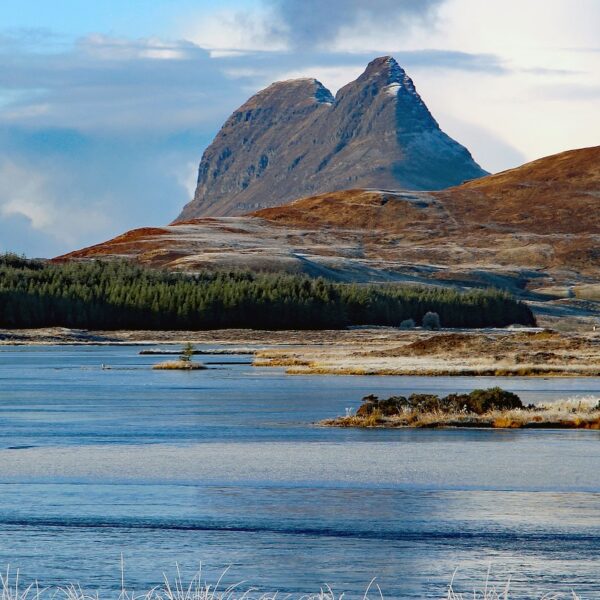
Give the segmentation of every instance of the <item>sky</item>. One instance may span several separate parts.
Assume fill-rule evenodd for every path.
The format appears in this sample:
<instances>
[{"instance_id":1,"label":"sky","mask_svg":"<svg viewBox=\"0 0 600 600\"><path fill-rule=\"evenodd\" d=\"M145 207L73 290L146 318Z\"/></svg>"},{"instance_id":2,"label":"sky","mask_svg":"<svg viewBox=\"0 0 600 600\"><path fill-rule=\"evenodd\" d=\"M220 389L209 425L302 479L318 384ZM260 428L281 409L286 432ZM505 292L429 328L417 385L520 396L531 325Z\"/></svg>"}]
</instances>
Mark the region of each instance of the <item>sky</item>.
<instances>
[{"instance_id":1,"label":"sky","mask_svg":"<svg viewBox=\"0 0 600 600\"><path fill-rule=\"evenodd\" d=\"M334 91L359 75L376 56L393 55L412 77L419 92L444 130L469 148L475 158L486 170L497 172L559 151L600 144L600 0L187 0L1 0L0 13L0 250L49 257L101 241L135 227L165 224L173 220L192 195L201 154L229 115L253 93L276 80L312 76Z\"/></svg>"}]
</instances>

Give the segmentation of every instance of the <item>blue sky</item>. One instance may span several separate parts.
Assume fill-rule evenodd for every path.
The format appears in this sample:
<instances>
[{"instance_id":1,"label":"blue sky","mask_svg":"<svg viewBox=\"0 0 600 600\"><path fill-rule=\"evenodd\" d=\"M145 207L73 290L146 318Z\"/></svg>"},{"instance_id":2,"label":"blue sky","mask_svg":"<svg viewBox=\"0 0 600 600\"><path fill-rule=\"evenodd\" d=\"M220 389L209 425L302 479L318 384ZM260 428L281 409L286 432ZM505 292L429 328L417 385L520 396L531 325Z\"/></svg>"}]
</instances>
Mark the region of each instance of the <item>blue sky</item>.
<instances>
[{"instance_id":1,"label":"blue sky","mask_svg":"<svg viewBox=\"0 0 600 600\"><path fill-rule=\"evenodd\" d=\"M180 17L187 12L193 12L203 6L209 8L217 2L203 2L196 0L100 0L96 1L80 0L24 0L17 2L6 0L0 6L0 21L5 28L45 28L49 30L75 36L98 31L114 35L139 37L155 35L159 32L168 31L169 27L175 28ZM239 1L220 1L218 5L241 8L246 3Z\"/></svg>"},{"instance_id":2,"label":"blue sky","mask_svg":"<svg viewBox=\"0 0 600 600\"><path fill-rule=\"evenodd\" d=\"M192 194L200 155L226 117L250 95L274 80L315 75L333 91L359 75L367 62L378 55L391 54L406 68L443 129L468 147L482 166L494 172L565 149L599 144L600 46L597 40L600 3L594 0L390 0L258 0L208 2L199 0L88 1L84 0L3 0L0 7L0 249L48 257L103 240L133 227L164 224L173 219Z\"/></svg>"}]
</instances>

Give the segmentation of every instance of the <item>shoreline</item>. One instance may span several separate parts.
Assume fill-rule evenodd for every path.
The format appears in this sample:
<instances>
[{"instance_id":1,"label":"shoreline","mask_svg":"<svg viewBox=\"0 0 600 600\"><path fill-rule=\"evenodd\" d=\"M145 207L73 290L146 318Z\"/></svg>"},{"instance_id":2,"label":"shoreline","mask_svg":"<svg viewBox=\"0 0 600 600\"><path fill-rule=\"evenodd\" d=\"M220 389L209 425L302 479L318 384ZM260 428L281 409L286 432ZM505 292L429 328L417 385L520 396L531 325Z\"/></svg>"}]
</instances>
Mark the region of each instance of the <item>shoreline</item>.
<instances>
[{"instance_id":1,"label":"shoreline","mask_svg":"<svg viewBox=\"0 0 600 600\"><path fill-rule=\"evenodd\" d=\"M480 420L470 417L462 421L455 418L447 419L440 418L439 420L424 424L408 424L392 418L384 419L377 423L369 423L367 419L361 419L357 417L339 417L319 421L315 425L319 427L366 429L403 429L407 430L430 429L440 429L499 430L553 430L560 431L571 430L596 431L600 430L600 413L580 423L566 420L562 421L537 422L533 420L524 422L520 424L511 423L497 424L489 417Z\"/></svg>"},{"instance_id":2,"label":"shoreline","mask_svg":"<svg viewBox=\"0 0 600 600\"><path fill-rule=\"evenodd\" d=\"M397 370L364 371L359 369L354 370L332 369L315 369L305 370L286 369L286 375L299 375L320 376L327 375L350 376L379 377L431 377L474 378L479 377L484 378L497 377L508 378L515 377L537 379L566 379L584 377L600 377L600 369L593 371L580 370L569 372L548 370L535 373L529 372L519 372L519 370L481 371L475 369L458 372L451 370L440 370L436 371L418 370L407 371ZM254 364L254 366L262 367L279 366L272 365Z\"/></svg>"},{"instance_id":3,"label":"shoreline","mask_svg":"<svg viewBox=\"0 0 600 600\"><path fill-rule=\"evenodd\" d=\"M173 347L193 343L198 354L243 354L252 356L254 367L280 367L289 375L420 376L435 377L525 377L550 378L600 377L600 331L568 332L536 328L479 329L409 330L387 327L358 327L341 330L313 330L273 331L242 329L194 331L92 331L52 328L21 330L0 330L0 347L45 346L145 346L144 354L169 354L177 352Z\"/></svg>"}]
</instances>

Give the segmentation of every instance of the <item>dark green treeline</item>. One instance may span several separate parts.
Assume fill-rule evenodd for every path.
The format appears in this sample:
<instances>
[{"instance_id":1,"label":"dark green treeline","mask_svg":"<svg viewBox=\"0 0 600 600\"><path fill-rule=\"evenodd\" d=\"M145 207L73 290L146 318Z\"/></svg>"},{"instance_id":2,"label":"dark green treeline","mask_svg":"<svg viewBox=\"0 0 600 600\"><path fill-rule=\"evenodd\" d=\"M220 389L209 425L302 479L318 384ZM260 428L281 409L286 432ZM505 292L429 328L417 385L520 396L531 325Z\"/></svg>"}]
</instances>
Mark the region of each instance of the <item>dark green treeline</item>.
<instances>
[{"instance_id":1,"label":"dark green treeline","mask_svg":"<svg viewBox=\"0 0 600 600\"><path fill-rule=\"evenodd\" d=\"M349 325L399 325L402 320L413 318L418 325L427 311L438 312L443 327L468 327L503 326L515 323L531 325L536 322L529 308L506 293L496 290L479 290L462 293L450 289L403 287L392 285L365 285L333 283L325 280L285 274L260 274L248 272L204 272L194 276L150 269L123 262L95 262L55 264L28 260L12 255L0 256L0 327L19 328L58 326L91 329L203 329L226 328L304 329L342 328Z\"/></svg>"}]
</instances>

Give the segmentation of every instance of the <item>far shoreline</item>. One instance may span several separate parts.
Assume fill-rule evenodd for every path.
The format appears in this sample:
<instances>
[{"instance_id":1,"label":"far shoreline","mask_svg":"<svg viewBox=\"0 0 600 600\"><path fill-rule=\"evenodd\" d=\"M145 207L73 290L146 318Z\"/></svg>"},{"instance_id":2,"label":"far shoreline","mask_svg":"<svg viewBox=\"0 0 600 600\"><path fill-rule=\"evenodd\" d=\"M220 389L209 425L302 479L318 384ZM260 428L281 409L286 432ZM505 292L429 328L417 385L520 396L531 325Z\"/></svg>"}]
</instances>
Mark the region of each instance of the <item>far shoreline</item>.
<instances>
[{"instance_id":1,"label":"far shoreline","mask_svg":"<svg viewBox=\"0 0 600 600\"><path fill-rule=\"evenodd\" d=\"M146 330L93 331L56 328L0 330L0 348L31 346L144 346L146 354L161 354L160 346L172 348L192 343L197 354L251 355L254 367L280 367L289 375L421 376L428 377L513 377L551 378L600 377L600 331L591 330L563 332L539 328L444 329L437 331L418 329L405 330L392 327L357 327L335 330L275 330L229 329L194 331L152 331ZM157 347L156 353L148 350L153 346Z\"/></svg>"}]
</instances>

